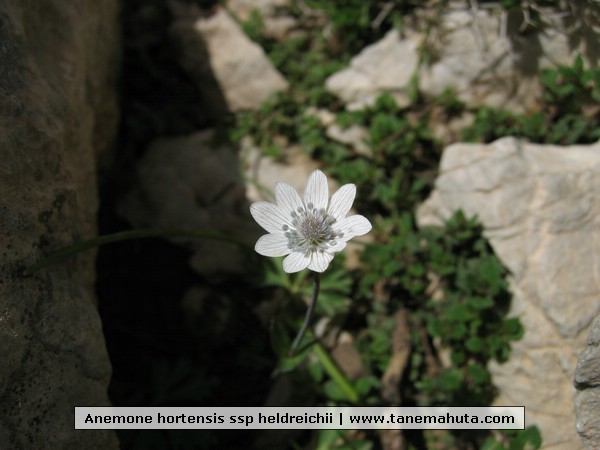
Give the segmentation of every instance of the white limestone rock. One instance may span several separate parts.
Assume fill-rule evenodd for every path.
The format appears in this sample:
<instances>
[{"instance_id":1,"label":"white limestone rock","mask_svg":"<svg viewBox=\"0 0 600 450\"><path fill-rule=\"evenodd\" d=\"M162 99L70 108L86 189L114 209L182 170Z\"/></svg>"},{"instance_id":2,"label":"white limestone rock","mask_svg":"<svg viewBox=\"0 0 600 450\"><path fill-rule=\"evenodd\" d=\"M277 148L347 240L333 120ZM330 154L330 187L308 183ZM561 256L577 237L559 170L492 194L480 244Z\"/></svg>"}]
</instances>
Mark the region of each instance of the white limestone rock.
<instances>
[{"instance_id":1,"label":"white limestone rock","mask_svg":"<svg viewBox=\"0 0 600 450\"><path fill-rule=\"evenodd\" d=\"M455 91L459 99L470 107L488 106L506 109L521 113L533 112L539 109L541 89L538 79L541 69L573 64L576 54L582 54L588 66L595 64L598 50L589 43L597 43L600 36L583 27L564 27L567 20L585 23L585 17L571 17L570 14L586 14L585 8L568 10L563 16L548 13L555 21L537 32L519 33L519 27L523 20L520 11L509 12L486 9L475 10L462 4L460 8L450 8L434 19L426 9L416 13L417 17L424 16L426 22L437 21L426 34L421 26L407 27L402 37L396 30L390 31L383 39L367 47L352 59L349 67L330 76L326 83L328 90L343 100L349 109L360 109L373 103L375 98L386 92L393 95L401 107L408 104L412 76L416 75L420 91L427 96L437 96L449 88ZM431 62L419 63L421 50L432 55Z\"/></svg>"},{"instance_id":2,"label":"white limestone rock","mask_svg":"<svg viewBox=\"0 0 600 450\"><path fill-rule=\"evenodd\" d=\"M342 127L335 123L334 123L327 127L326 132L327 137L341 143L352 147L356 154L369 158L373 158L373 152L370 146L366 142L368 135L368 130L362 126L356 125L352 125L346 128Z\"/></svg>"},{"instance_id":3,"label":"white limestone rock","mask_svg":"<svg viewBox=\"0 0 600 450\"><path fill-rule=\"evenodd\" d=\"M216 114L227 111L256 110L273 93L287 89L288 84L284 77L273 66L262 48L248 38L235 20L224 9L218 9L211 17L202 17L190 7L173 1L172 6L176 19L171 30L174 37L181 47L181 64L197 82L198 87L207 100L207 104Z\"/></svg>"},{"instance_id":4,"label":"white limestone rock","mask_svg":"<svg viewBox=\"0 0 600 450\"><path fill-rule=\"evenodd\" d=\"M326 80L326 86L328 90L342 99L350 110L357 110L373 104L378 96L385 92L389 93L395 98L399 105L408 105L409 101L408 91L411 78L417 69L418 57L418 40L412 39L402 39L397 30L390 30L382 40L366 48L358 55L352 59L350 67L332 75Z\"/></svg>"},{"instance_id":5,"label":"white limestone rock","mask_svg":"<svg viewBox=\"0 0 600 450\"><path fill-rule=\"evenodd\" d=\"M540 426L545 449L570 450L582 448L575 427L573 378L579 350L583 347L592 320L600 311L600 202L600 180L596 175L600 169L600 143L565 147L531 144L511 138L504 138L490 144L455 144L445 149L434 192L418 211L419 226L439 224L460 208L469 216L477 215L495 252L512 273L510 280L513 297L510 315L519 317L526 330L524 338L513 344L510 360L504 364L490 363L494 381L500 392L497 405L525 405L528 423Z\"/></svg>"},{"instance_id":6,"label":"white limestone rock","mask_svg":"<svg viewBox=\"0 0 600 450\"><path fill-rule=\"evenodd\" d=\"M252 202L264 200L269 201L274 201L273 190L276 183L283 180L300 192L304 190L309 174L314 170L319 168L318 163L309 157L303 149L298 146L292 146L285 148L284 158L276 159L263 155L260 149L256 147L250 139L246 138L242 141L241 150L241 158L245 176L248 181L246 190L248 199ZM328 176L329 186L331 191L336 188L331 178Z\"/></svg>"}]
</instances>

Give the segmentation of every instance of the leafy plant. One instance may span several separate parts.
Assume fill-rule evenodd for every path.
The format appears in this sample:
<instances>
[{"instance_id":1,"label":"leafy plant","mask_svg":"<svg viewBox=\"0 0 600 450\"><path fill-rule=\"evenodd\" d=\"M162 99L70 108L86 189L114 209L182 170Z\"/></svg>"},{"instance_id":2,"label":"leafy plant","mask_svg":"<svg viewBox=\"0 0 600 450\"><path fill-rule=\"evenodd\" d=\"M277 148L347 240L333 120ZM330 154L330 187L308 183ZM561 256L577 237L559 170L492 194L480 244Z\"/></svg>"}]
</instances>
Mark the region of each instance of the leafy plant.
<instances>
[{"instance_id":1,"label":"leafy plant","mask_svg":"<svg viewBox=\"0 0 600 450\"><path fill-rule=\"evenodd\" d=\"M598 105L600 98L600 68L584 68L582 56L577 56L571 66L543 70L540 74L540 82L543 88L542 100L543 104L538 112L528 115L517 114L506 111L499 111L486 107L477 110L474 123L463 131L462 136L464 140L488 142L507 135L519 136L537 142L564 145L571 145L577 143L591 143L600 139L600 109Z\"/></svg>"}]
</instances>

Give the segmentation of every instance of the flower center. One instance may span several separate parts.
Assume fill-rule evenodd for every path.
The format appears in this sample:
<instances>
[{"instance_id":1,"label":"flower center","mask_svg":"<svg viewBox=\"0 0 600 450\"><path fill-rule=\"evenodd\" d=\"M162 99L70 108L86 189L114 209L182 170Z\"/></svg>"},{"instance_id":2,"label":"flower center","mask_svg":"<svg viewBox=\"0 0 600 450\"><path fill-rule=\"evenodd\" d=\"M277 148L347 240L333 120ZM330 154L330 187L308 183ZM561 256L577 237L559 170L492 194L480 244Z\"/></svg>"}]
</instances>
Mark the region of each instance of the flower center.
<instances>
[{"instance_id":1,"label":"flower center","mask_svg":"<svg viewBox=\"0 0 600 450\"><path fill-rule=\"evenodd\" d=\"M324 208L316 210L311 202L307 204L306 208L300 207L295 211L290 212L292 227L284 224L282 228L288 241L288 248L292 250L304 253L308 256L311 252L327 250L328 246L334 246L338 243L335 240L336 237L342 237L342 233L336 233L331 226L337 221L333 216L327 214Z\"/></svg>"}]
</instances>

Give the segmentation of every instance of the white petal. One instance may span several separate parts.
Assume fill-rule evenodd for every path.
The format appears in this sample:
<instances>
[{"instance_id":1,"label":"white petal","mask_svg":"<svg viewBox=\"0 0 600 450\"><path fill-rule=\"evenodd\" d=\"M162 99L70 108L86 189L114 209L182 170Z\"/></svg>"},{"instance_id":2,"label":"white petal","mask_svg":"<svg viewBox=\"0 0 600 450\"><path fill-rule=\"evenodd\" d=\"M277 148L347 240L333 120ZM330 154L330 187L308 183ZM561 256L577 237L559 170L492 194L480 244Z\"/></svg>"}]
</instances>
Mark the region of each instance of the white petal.
<instances>
[{"instance_id":1,"label":"white petal","mask_svg":"<svg viewBox=\"0 0 600 450\"><path fill-rule=\"evenodd\" d=\"M335 239L346 241L354 237L363 235L369 232L372 228L371 224L364 216L358 215L347 217L335 223L333 228L336 233L343 232L343 237Z\"/></svg>"},{"instance_id":2,"label":"white petal","mask_svg":"<svg viewBox=\"0 0 600 450\"><path fill-rule=\"evenodd\" d=\"M275 233L261 236L255 246L255 251L264 256L274 257L288 255L291 251L288 247L288 240L283 234L279 233Z\"/></svg>"},{"instance_id":3,"label":"white petal","mask_svg":"<svg viewBox=\"0 0 600 450\"><path fill-rule=\"evenodd\" d=\"M327 179L324 173L319 170L314 170L309 176L306 188L304 194L304 202L307 206L311 202L315 209L327 208L329 192L328 188Z\"/></svg>"},{"instance_id":4,"label":"white petal","mask_svg":"<svg viewBox=\"0 0 600 450\"><path fill-rule=\"evenodd\" d=\"M336 240L336 245L328 247L328 251L333 253L335 252L338 252L344 249L345 248L347 244L345 240Z\"/></svg>"},{"instance_id":5,"label":"white petal","mask_svg":"<svg viewBox=\"0 0 600 450\"><path fill-rule=\"evenodd\" d=\"M334 256L327 252L316 251L312 253L312 257L308 268L316 272L324 272L327 268L329 264L332 260Z\"/></svg>"},{"instance_id":6,"label":"white petal","mask_svg":"<svg viewBox=\"0 0 600 450\"><path fill-rule=\"evenodd\" d=\"M283 211L275 204L265 201L254 202L250 207L251 214L257 223L263 228L270 233L281 232L283 224L291 225L291 217L283 213Z\"/></svg>"},{"instance_id":7,"label":"white petal","mask_svg":"<svg viewBox=\"0 0 600 450\"><path fill-rule=\"evenodd\" d=\"M329 206L328 213L333 216L336 220L340 220L344 218L352 206L356 193L356 186L353 184L346 184L337 190L333 195Z\"/></svg>"},{"instance_id":8,"label":"white petal","mask_svg":"<svg viewBox=\"0 0 600 450\"><path fill-rule=\"evenodd\" d=\"M283 268L286 273L293 273L298 272L302 270L308 266L311 262L310 257L306 257L304 253L296 252L291 252L283 261Z\"/></svg>"},{"instance_id":9,"label":"white petal","mask_svg":"<svg viewBox=\"0 0 600 450\"><path fill-rule=\"evenodd\" d=\"M296 213L298 208L305 207L297 191L293 187L288 184L284 182L278 182L275 186L275 194L277 205L282 213L289 215L292 211ZM290 215L290 220L292 220Z\"/></svg>"}]
</instances>

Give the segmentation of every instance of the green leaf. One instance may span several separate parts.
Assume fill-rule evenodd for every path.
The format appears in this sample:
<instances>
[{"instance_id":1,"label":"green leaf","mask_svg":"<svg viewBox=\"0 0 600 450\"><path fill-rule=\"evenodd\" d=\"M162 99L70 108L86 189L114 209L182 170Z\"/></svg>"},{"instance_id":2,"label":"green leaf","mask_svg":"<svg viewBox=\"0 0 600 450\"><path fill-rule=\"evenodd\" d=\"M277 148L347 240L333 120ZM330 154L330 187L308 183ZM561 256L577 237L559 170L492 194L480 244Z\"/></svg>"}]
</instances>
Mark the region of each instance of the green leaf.
<instances>
[{"instance_id":1,"label":"green leaf","mask_svg":"<svg viewBox=\"0 0 600 450\"><path fill-rule=\"evenodd\" d=\"M317 436L317 441L316 450L330 450L336 448L335 446L336 442L340 441L348 432L347 430L319 430Z\"/></svg>"},{"instance_id":2,"label":"green leaf","mask_svg":"<svg viewBox=\"0 0 600 450\"><path fill-rule=\"evenodd\" d=\"M278 370L280 373L284 373L292 371L295 369L305 360L309 353L309 351L304 351L292 357L284 357L280 359L278 366Z\"/></svg>"},{"instance_id":3,"label":"green leaf","mask_svg":"<svg viewBox=\"0 0 600 450\"><path fill-rule=\"evenodd\" d=\"M467 359L466 354L463 350L453 350L451 356L451 360L454 366L462 366Z\"/></svg>"},{"instance_id":4,"label":"green leaf","mask_svg":"<svg viewBox=\"0 0 600 450\"><path fill-rule=\"evenodd\" d=\"M493 299L489 297L484 297L474 296L468 298L469 304L472 307L478 310L484 310L492 308L496 305Z\"/></svg>"},{"instance_id":5,"label":"green leaf","mask_svg":"<svg viewBox=\"0 0 600 450\"><path fill-rule=\"evenodd\" d=\"M316 361L308 365L308 371L315 383L319 383L323 380L324 376L324 372L322 366L319 362Z\"/></svg>"},{"instance_id":6,"label":"green leaf","mask_svg":"<svg viewBox=\"0 0 600 450\"><path fill-rule=\"evenodd\" d=\"M481 385L490 383L491 379L490 374L486 368L480 365L476 364L470 364L468 367L469 376L475 384Z\"/></svg>"},{"instance_id":7,"label":"green leaf","mask_svg":"<svg viewBox=\"0 0 600 450\"><path fill-rule=\"evenodd\" d=\"M374 444L372 442L365 440L353 440L343 444L337 447L334 447L334 450L371 450Z\"/></svg>"},{"instance_id":8,"label":"green leaf","mask_svg":"<svg viewBox=\"0 0 600 450\"><path fill-rule=\"evenodd\" d=\"M465 342L465 346L470 352L475 353L480 353L484 347L484 343L481 338L475 337L469 337Z\"/></svg>"},{"instance_id":9,"label":"green leaf","mask_svg":"<svg viewBox=\"0 0 600 450\"><path fill-rule=\"evenodd\" d=\"M442 373L441 378L441 384L445 390L450 391L455 391L459 389L462 385L463 379L462 375L458 369L448 369Z\"/></svg>"},{"instance_id":10,"label":"green leaf","mask_svg":"<svg viewBox=\"0 0 600 450\"><path fill-rule=\"evenodd\" d=\"M373 376L365 376L367 377L362 377L358 379L355 383L355 387L360 396L364 398L372 390L376 390L380 389L381 385L381 381L377 377Z\"/></svg>"},{"instance_id":11,"label":"green leaf","mask_svg":"<svg viewBox=\"0 0 600 450\"><path fill-rule=\"evenodd\" d=\"M503 327L505 331L505 335L511 340L519 340L523 337L524 333L524 329L519 319L515 317L513 318L505 319L503 323Z\"/></svg>"},{"instance_id":12,"label":"green leaf","mask_svg":"<svg viewBox=\"0 0 600 450\"><path fill-rule=\"evenodd\" d=\"M338 401L342 401L347 402L352 400L340 386L333 380L327 380L323 385L323 389L325 394L329 400Z\"/></svg>"},{"instance_id":13,"label":"green leaf","mask_svg":"<svg viewBox=\"0 0 600 450\"><path fill-rule=\"evenodd\" d=\"M421 276L424 276L426 272L425 268L422 264L418 263L413 263L415 264L410 264L408 267L408 273L413 276L417 277Z\"/></svg>"},{"instance_id":14,"label":"green leaf","mask_svg":"<svg viewBox=\"0 0 600 450\"><path fill-rule=\"evenodd\" d=\"M386 278L390 278L394 276L404 268L404 264L401 262L396 260L392 260L387 262L386 262L383 269L383 276Z\"/></svg>"},{"instance_id":15,"label":"green leaf","mask_svg":"<svg viewBox=\"0 0 600 450\"><path fill-rule=\"evenodd\" d=\"M261 283L261 285L265 287L272 286L276 286L285 288L286 290L290 288L290 278L288 274L284 272L282 266L281 261L283 258L278 259L272 262L272 260L268 263L267 268L264 272L264 277Z\"/></svg>"},{"instance_id":16,"label":"green leaf","mask_svg":"<svg viewBox=\"0 0 600 450\"><path fill-rule=\"evenodd\" d=\"M506 450L506 448L503 444L492 438L488 438L482 445L479 450Z\"/></svg>"},{"instance_id":17,"label":"green leaf","mask_svg":"<svg viewBox=\"0 0 600 450\"><path fill-rule=\"evenodd\" d=\"M516 447L512 447L512 441L510 449L513 450L520 449L529 450L540 449L542 442L542 437L539 430L536 426L530 426L525 429L518 432L515 439Z\"/></svg>"}]
</instances>

